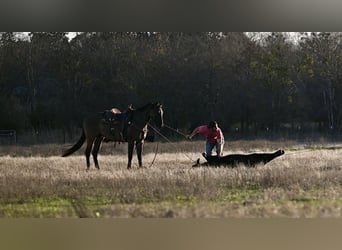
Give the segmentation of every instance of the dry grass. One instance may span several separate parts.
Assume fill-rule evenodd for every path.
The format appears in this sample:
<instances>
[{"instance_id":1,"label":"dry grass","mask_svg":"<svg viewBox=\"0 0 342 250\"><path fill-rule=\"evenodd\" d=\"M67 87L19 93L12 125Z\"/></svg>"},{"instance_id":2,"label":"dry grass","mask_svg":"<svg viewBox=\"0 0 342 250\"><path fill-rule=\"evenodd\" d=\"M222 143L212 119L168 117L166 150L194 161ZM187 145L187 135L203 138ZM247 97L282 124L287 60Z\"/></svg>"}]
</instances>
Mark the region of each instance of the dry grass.
<instances>
[{"instance_id":1,"label":"dry grass","mask_svg":"<svg viewBox=\"0 0 342 250\"><path fill-rule=\"evenodd\" d=\"M226 153L268 152L281 148L285 148L286 154L265 165L252 168L241 166L237 168L191 168L192 163L199 157L203 147L203 141L164 143L159 144L159 152L153 165L143 169L137 169L136 156L134 156L134 170L127 170L126 144L117 145L115 149L110 143L103 146L99 154L100 171L95 170L93 166L89 172L85 172L85 161L83 150L65 159L59 156L66 146L62 145L43 145L30 147L0 146L0 217L178 217L182 218L197 217L208 217L212 218L235 217L341 217L342 193L342 166L340 159L342 149L339 145L317 144L300 144L290 141L248 141L230 142L225 146ZM156 143L147 143L144 152L144 165L149 166L155 155Z\"/></svg>"}]
</instances>

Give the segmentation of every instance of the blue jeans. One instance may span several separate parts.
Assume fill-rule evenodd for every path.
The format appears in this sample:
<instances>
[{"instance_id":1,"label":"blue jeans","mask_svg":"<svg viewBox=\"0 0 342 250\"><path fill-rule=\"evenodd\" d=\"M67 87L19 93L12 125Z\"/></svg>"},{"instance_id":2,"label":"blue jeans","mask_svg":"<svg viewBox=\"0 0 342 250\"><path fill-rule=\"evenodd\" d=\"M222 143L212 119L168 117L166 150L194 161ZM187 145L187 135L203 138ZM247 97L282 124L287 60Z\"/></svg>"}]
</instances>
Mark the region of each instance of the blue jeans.
<instances>
[{"instance_id":1,"label":"blue jeans","mask_svg":"<svg viewBox=\"0 0 342 250\"><path fill-rule=\"evenodd\" d=\"M216 143L212 143L208 141L206 141L206 155L211 156L212 154L212 149L213 151L214 147L216 147L216 151L217 155L221 155L222 154L224 142L220 143L214 142Z\"/></svg>"}]
</instances>

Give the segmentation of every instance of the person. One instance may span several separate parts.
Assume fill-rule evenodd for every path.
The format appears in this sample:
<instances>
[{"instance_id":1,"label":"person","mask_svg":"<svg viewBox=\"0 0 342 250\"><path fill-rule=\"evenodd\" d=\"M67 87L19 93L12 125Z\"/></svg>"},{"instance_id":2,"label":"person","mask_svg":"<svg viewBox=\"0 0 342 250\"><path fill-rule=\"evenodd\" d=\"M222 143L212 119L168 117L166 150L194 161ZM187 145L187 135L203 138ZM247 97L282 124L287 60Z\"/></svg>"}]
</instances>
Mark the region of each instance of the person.
<instances>
[{"instance_id":1,"label":"person","mask_svg":"<svg viewBox=\"0 0 342 250\"><path fill-rule=\"evenodd\" d=\"M212 121L207 125L203 125L199 126L193 130L191 134L186 137L190 139L197 134L201 134L205 136L206 138L206 153L205 151L206 156L210 156L212 155L212 151L215 146L216 150L217 156L222 156L223 152L224 140L224 136L216 121Z\"/></svg>"}]
</instances>

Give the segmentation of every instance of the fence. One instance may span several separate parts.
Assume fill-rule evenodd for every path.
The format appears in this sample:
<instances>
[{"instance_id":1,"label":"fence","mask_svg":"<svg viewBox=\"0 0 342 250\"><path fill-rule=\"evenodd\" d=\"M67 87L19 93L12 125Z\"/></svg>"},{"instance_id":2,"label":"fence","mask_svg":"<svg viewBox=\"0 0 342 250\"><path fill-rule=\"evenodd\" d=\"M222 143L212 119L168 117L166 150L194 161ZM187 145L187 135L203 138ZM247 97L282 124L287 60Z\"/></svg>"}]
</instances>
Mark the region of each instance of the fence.
<instances>
[{"instance_id":1,"label":"fence","mask_svg":"<svg viewBox=\"0 0 342 250\"><path fill-rule=\"evenodd\" d=\"M16 130L0 130L0 144L9 144L16 143L17 141L17 135Z\"/></svg>"}]
</instances>

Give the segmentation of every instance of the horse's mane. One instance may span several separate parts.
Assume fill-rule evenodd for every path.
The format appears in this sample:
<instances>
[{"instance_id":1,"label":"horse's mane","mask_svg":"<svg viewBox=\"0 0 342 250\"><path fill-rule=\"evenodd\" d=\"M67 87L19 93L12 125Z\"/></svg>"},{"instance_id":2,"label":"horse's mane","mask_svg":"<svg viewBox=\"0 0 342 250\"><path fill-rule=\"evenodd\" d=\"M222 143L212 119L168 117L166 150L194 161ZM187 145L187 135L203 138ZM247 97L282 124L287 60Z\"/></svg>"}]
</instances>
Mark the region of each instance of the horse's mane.
<instances>
[{"instance_id":1,"label":"horse's mane","mask_svg":"<svg viewBox=\"0 0 342 250\"><path fill-rule=\"evenodd\" d=\"M155 105L155 103L150 102L148 103L143 106L136 109L134 110L139 111L144 110L149 107L153 105Z\"/></svg>"}]
</instances>

